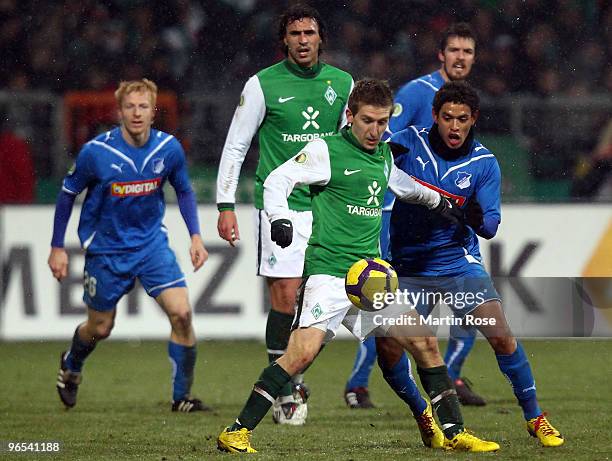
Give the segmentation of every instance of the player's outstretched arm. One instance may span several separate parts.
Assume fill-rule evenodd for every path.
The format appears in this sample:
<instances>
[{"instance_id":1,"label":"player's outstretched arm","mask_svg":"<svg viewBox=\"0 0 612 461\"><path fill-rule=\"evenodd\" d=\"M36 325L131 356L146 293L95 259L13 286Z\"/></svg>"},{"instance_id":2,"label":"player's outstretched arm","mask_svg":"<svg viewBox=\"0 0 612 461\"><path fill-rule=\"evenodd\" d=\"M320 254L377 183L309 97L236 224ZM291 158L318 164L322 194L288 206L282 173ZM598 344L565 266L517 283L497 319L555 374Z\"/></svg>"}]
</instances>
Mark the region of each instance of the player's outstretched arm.
<instances>
[{"instance_id":1,"label":"player's outstretched arm","mask_svg":"<svg viewBox=\"0 0 612 461\"><path fill-rule=\"evenodd\" d=\"M201 236L198 234L192 234L191 239L190 254L193 267L195 272L199 270L207 260L209 255L203 243Z\"/></svg>"},{"instance_id":2,"label":"player's outstretched arm","mask_svg":"<svg viewBox=\"0 0 612 461\"><path fill-rule=\"evenodd\" d=\"M391 191L401 200L408 203L419 204L423 205L430 209L434 209L440 205L441 197L439 193L424 186L417 182L410 176L406 173L393 165L390 176L388 186Z\"/></svg>"}]
</instances>

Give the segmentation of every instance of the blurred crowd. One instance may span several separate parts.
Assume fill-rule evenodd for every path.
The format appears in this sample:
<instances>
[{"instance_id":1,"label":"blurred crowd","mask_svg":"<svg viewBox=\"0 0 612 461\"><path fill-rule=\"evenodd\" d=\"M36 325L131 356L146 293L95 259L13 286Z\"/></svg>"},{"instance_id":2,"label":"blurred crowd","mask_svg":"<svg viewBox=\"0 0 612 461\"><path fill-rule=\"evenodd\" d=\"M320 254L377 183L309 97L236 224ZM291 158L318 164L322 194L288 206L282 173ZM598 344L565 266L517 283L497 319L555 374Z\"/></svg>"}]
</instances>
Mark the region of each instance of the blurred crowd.
<instances>
[{"instance_id":1,"label":"blurred crowd","mask_svg":"<svg viewBox=\"0 0 612 461\"><path fill-rule=\"evenodd\" d=\"M281 57L276 41L276 18L289 2L276 0L66 0L58 2L34 0L0 0L0 52L1 66L0 87L14 89L43 89L61 92L71 89L102 89L114 87L118 78L129 79L147 75L162 87L179 91L213 91L242 84L246 77ZM493 95L521 92L544 96L555 94L582 95L612 91L612 9L606 0L458 0L454 2L435 2L423 0L403 0L379 2L368 0L337 1L311 0L327 20L329 38L324 59L349 71L356 77L367 75L389 79L394 86L436 67L436 54L440 32L454 21L470 21L478 36L477 61L472 79L483 93Z\"/></svg>"},{"instance_id":2,"label":"blurred crowd","mask_svg":"<svg viewBox=\"0 0 612 461\"><path fill-rule=\"evenodd\" d=\"M481 130L518 137L511 129L516 96L530 96L553 105L521 109L520 144L530 151L528 170L519 172L536 180L570 180L574 195L593 196L612 175L611 137L606 135L612 89L612 6L605 0L464 0L437 2L425 0L353 1L303 0L318 9L327 22L327 38L322 59L351 73L355 79L366 76L388 79L395 89L409 80L438 68L437 52L441 33L451 22L468 21L477 34L476 63L470 78L486 101L498 101L489 114L484 109L478 126ZM33 93L40 89L60 96L71 90L114 90L118 81L149 77L163 90L173 90L182 104L179 137L192 147L191 160L213 171L238 93L249 76L283 58L277 36L277 17L291 2L284 0L0 0L0 89L6 95ZM17 118L14 106L5 126L32 142L37 177L51 178L59 174L46 148L51 142L36 125L16 127L27 114ZM598 113L593 112L588 102L580 111L562 105L564 98L603 102ZM217 103L207 105L193 103L199 96ZM508 113L500 111L500 101L507 98ZM0 139L0 157L10 143ZM552 113L548 107L561 107ZM46 112L37 109L42 119Z\"/></svg>"}]
</instances>

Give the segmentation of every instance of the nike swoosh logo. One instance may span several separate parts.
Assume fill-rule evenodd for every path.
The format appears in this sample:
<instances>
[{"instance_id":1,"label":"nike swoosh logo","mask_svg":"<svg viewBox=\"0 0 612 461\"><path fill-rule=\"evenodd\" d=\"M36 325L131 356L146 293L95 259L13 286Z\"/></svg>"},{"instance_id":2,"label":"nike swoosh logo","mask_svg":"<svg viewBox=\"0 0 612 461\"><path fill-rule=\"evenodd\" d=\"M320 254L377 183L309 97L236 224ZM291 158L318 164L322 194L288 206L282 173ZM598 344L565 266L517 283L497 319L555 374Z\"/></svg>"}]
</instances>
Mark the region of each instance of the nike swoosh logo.
<instances>
[{"instance_id":1,"label":"nike swoosh logo","mask_svg":"<svg viewBox=\"0 0 612 461\"><path fill-rule=\"evenodd\" d=\"M287 223L282 223L283 226L287 227L291 227L291 225Z\"/></svg>"},{"instance_id":2,"label":"nike swoosh logo","mask_svg":"<svg viewBox=\"0 0 612 461\"><path fill-rule=\"evenodd\" d=\"M287 98L280 97L278 98L278 102L281 103L281 104L286 102L295 98L294 96L290 97L285 97Z\"/></svg>"},{"instance_id":3,"label":"nike swoosh logo","mask_svg":"<svg viewBox=\"0 0 612 461\"><path fill-rule=\"evenodd\" d=\"M351 170L345 169L344 171L344 175L348 176L361 171L360 169L358 170Z\"/></svg>"}]
</instances>

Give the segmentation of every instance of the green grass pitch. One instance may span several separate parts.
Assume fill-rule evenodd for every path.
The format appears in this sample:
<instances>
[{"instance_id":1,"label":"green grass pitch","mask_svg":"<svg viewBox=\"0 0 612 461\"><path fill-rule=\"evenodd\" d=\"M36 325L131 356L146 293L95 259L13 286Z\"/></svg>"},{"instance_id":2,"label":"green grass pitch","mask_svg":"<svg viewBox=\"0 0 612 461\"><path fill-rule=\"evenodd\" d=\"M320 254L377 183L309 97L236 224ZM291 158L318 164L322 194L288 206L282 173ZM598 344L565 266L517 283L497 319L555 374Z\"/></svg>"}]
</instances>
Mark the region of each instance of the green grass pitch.
<instances>
[{"instance_id":1,"label":"green grass pitch","mask_svg":"<svg viewBox=\"0 0 612 461\"><path fill-rule=\"evenodd\" d=\"M2 367L2 398L0 402L0 441L60 440L63 445L60 454L11 454L1 451L0 459L125 460L176 460L229 459L232 455L216 452L216 435L236 417L265 361L264 345L257 342L201 341L193 393L215 408L212 413L182 414L171 413L169 407L170 371L165 342L108 342L100 344L86 364L77 406L69 411L63 410L54 386L60 352L67 342L0 343L0 363ZM415 424L406 407L389 389L376 368L370 386L376 410L350 410L343 404L342 391L354 357L355 341L337 341L327 347L308 372L307 381L312 391L307 425L301 428L275 426L268 415L254 433L253 446L260 451L253 459L363 460L496 459L529 460L607 460L612 458L612 341L550 340L526 341L524 345L534 370L541 405L566 438L566 445L556 449L546 449L528 435L509 385L499 372L492 352L484 340L478 342L465 367L465 373L490 403L484 408L463 408L466 427L501 444L501 451L495 454L451 453L427 449L422 446Z\"/></svg>"}]
</instances>

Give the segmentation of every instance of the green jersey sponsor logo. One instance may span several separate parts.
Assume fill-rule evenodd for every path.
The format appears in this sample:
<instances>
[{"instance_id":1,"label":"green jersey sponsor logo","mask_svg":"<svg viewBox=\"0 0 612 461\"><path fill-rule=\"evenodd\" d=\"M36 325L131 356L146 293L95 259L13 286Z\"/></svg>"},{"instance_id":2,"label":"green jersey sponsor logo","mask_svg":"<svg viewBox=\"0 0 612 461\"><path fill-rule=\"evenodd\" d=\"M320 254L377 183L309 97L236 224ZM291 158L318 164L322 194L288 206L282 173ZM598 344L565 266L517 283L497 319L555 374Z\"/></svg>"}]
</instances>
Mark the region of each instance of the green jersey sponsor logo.
<instances>
[{"instance_id":1,"label":"green jersey sponsor logo","mask_svg":"<svg viewBox=\"0 0 612 461\"><path fill-rule=\"evenodd\" d=\"M382 187L375 179L368 187L369 196L366 205L374 205L376 208L365 206L359 206L350 204L346 204L346 208L349 214L354 215L370 217L378 217L382 216L382 208L380 208L380 202L378 196L382 192ZM354 173L361 170L349 171L345 169L344 174L346 175Z\"/></svg>"},{"instance_id":2,"label":"green jersey sponsor logo","mask_svg":"<svg viewBox=\"0 0 612 461\"><path fill-rule=\"evenodd\" d=\"M371 208L363 206L359 206L347 204L346 206L349 214L354 215L370 217L378 217L382 216L382 208Z\"/></svg>"},{"instance_id":3,"label":"green jersey sponsor logo","mask_svg":"<svg viewBox=\"0 0 612 461\"><path fill-rule=\"evenodd\" d=\"M311 124L313 128L318 129L321 127L316 120L320 113L320 110L315 110L312 106L308 106L306 109L301 112L302 116L307 120L302 127L303 130L307 129Z\"/></svg>"},{"instance_id":4,"label":"green jersey sponsor logo","mask_svg":"<svg viewBox=\"0 0 612 461\"><path fill-rule=\"evenodd\" d=\"M332 131L324 133L312 133L292 134L282 133L282 138L284 142L309 142L314 140L320 138L333 135L335 133Z\"/></svg>"},{"instance_id":5,"label":"green jersey sponsor logo","mask_svg":"<svg viewBox=\"0 0 612 461\"><path fill-rule=\"evenodd\" d=\"M370 197L368 198L367 205L370 205L373 201L375 206L380 206L380 204L377 196L381 191L381 186L379 186L377 181L373 181L373 183L367 187L370 194Z\"/></svg>"}]
</instances>

